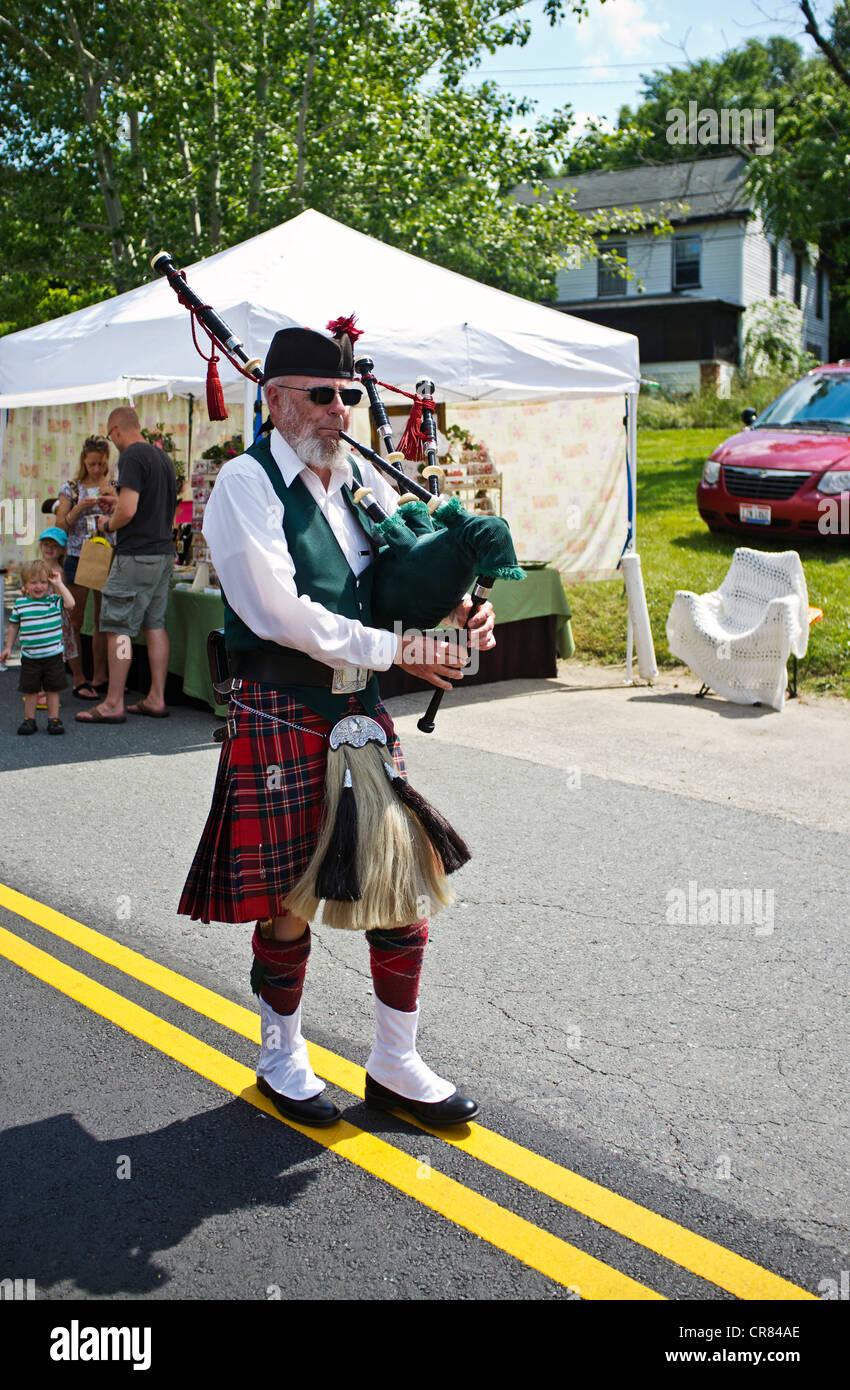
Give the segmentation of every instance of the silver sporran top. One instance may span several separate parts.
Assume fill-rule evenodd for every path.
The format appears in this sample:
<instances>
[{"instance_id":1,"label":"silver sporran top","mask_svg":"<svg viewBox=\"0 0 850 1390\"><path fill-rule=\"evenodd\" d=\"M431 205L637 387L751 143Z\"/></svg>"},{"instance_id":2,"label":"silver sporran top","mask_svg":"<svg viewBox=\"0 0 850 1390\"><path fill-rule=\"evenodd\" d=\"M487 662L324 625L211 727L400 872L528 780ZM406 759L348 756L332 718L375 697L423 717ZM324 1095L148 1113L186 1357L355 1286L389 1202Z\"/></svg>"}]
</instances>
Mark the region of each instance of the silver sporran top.
<instances>
[{"instance_id":1,"label":"silver sporran top","mask_svg":"<svg viewBox=\"0 0 850 1390\"><path fill-rule=\"evenodd\" d=\"M347 716L335 724L330 733L329 739L331 749L336 749L342 744L357 747L363 747L369 742L377 742L383 745L387 745L387 735L381 725L375 720L365 715L355 714Z\"/></svg>"},{"instance_id":2,"label":"silver sporran top","mask_svg":"<svg viewBox=\"0 0 850 1390\"><path fill-rule=\"evenodd\" d=\"M333 694L345 694L358 693L365 688L372 673L369 668L364 668L348 666L334 671L331 688Z\"/></svg>"}]
</instances>

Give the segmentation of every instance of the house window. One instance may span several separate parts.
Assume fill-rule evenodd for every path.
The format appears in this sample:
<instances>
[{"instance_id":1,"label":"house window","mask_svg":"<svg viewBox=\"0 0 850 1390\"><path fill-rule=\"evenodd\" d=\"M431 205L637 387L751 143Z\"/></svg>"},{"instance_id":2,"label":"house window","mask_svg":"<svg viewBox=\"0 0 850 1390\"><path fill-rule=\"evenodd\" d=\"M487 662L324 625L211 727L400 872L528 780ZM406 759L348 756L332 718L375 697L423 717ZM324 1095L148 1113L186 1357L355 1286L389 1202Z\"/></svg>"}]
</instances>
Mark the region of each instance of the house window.
<instances>
[{"instance_id":1,"label":"house window","mask_svg":"<svg viewBox=\"0 0 850 1390\"><path fill-rule=\"evenodd\" d=\"M673 275L672 286L674 290L699 287L701 282L700 274L701 242L700 237L674 238L673 247Z\"/></svg>"},{"instance_id":2,"label":"house window","mask_svg":"<svg viewBox=\"0 0 850 1390\"><path fill-rule=\"evenodd\" d=\"M770 276L769 291L770 297L777 297L778 291L778 249L777 245L774 241L770 246Z\"/></svg>"},{"instance_id":3,"label":"house window","mask_svg":"<svg viewBox=\"0 0 850 1390\"><path fill-rule=\"evenodd\" d=\"M794 302L797 307L801 307L802 299L803 271L803 257L799 254L795 254L794 261Z\"/></svg>"},{"instance_id":4,"label":"house window","mask_svg":"<svg viewBox=\"0 0 850 1390\"><path fill-rule=\"evenodd\" d=\"M626 293L627 280L620 267L608 260L606 254L601 254L597 260L598 280L597 294L599 298L622 295ZM618 242L616 243L605 243L600 246L600 253L613 253L627 261L627 242Z\"/></svg>"},{"instance_id":5,"label":"house window","mask_svg":"<svg viewBox=\"0 0 850 1390\"><path fill-rule=\"evenodd\" d=\"M815 302L815 314L817 319L823 319L824 278L824 271L822 265L818 264L816 271Z\"/></svg>"}]
</instances>

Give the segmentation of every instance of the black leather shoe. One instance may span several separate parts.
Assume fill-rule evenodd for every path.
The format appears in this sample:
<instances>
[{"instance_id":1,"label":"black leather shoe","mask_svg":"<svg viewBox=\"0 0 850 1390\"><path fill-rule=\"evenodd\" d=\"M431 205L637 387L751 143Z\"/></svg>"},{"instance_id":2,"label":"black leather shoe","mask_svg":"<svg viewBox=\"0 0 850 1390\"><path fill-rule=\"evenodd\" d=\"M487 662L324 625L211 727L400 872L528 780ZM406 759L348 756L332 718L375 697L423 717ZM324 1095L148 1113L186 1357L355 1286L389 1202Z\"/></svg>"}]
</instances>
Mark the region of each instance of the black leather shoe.
<instances>
[{"instance_id":1,"label":"black leather shoe","mask_svg":"<svg viewBox=\"0 0 850 1390\"><path fill-rule=\"evenodd\" d=\"M262 1076L257 1076L257 1086L262 1095L271 1100L282 1115L297 1122L308 1126L323 1127L333 1124L340 1118L340 1111L322 1092L312 1098L301 1101L290 1099L275 1091Z\"/></svg>"},{"instance_id":2,"label":"black leather shoe","mask_svg":"<svg viewBox=\"0 0 850 1390\"><path fill-rule=\"evenodd\" d=\"M445 1126L465 1123L475 1118L479 1112L477 1103L461 1096L456 1091L443 1101L431 1103L407 1099L382 1086L366 1073L365 1100L368 1105L383 1110L400 1109L405 1110L427 1123L436 1126Z\"/></svg>"}]
</instances>

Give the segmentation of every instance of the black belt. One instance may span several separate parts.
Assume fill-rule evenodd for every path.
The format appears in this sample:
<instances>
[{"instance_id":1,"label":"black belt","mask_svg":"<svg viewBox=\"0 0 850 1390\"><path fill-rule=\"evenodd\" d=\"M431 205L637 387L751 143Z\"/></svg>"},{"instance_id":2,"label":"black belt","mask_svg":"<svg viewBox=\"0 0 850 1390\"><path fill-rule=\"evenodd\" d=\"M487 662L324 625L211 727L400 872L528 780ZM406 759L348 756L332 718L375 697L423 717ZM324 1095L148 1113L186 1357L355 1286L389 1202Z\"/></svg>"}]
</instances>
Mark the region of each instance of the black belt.
<instances>
[{"instance_id":1,"label":"black belt","mask_svg":"<svg viewBox=\"0 0 850 1390\"><path fill-rule=\"evenodd\" d=\"M228 653L231 676L279 687L294 685L309 685L330 688L333 682L334 672L329 666L302 653L282 650L278 652L260 649L232 650Z\"/></svg>"}]
</instances>

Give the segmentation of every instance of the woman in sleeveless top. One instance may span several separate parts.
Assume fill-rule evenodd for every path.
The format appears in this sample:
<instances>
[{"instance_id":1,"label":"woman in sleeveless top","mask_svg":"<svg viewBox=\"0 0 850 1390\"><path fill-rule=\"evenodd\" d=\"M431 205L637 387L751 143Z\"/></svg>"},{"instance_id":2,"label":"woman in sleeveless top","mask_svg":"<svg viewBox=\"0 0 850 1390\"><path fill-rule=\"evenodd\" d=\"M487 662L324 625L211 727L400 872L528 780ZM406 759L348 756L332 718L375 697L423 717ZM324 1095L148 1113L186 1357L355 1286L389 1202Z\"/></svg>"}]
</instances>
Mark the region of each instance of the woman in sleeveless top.
<instances>
[{"instance_id":1,"label":"woman in sleeveless top","mask_svg":"<svg viewBox=\"0 0 850 1390\"><path fill-rule=\"evenodd\" d=\"M105 494L115 496L115 487L109 479L109 442L104 436L90 435L81 449L79 467L75 477L61 486L55 523L69 534L64 568L64 578L76 602L70 616L75 629L77 656L69 658L75 695L80 699L94 701L99 700L107 687L108 679L106 637L99 630L101 595L99 591L94 591L93 675L91 681L86 680L83 667L80 631L83 622L89 590L75 583L77 566L84 541L96 533L96 517L105 513L99 504L99 497Z\"/></svg>"}]
</instances>

